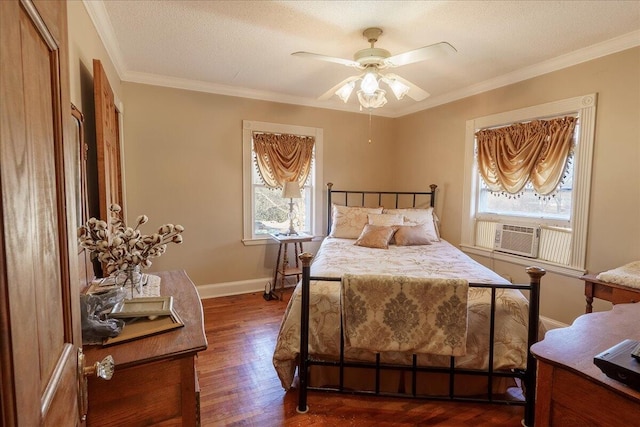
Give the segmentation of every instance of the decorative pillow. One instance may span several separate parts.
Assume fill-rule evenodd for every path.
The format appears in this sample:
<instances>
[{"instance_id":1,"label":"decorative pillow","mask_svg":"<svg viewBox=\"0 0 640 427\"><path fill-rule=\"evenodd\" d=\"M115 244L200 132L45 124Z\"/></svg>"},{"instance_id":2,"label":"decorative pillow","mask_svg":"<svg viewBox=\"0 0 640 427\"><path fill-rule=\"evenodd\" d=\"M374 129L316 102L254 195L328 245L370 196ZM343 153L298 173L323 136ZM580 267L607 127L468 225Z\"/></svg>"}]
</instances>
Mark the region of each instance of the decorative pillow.
<instances>
[{"instance_id":1,"label":"decorative pillow","mask_svg":"<svg viewBox=\"0 0 640 427\"><path fill-rule=\"evenodd\" d=\"M404 218L403 215L389 214L368 214L368 223L373 225L390 226L394 226L403 225Z\"/></svg>"},{"instance_id":2,"label":"decorative pillow","mask_svg":"<svg viewBox=\"0 0 640 427\"><path fill-rule=\"evenodd\" d=\"M396 245L401 246L430 245L431 241L429 237L429 231L427 225L417 225L413 226L399 226L394 236Z\"/></svg>"},{"instance_id":3,"label":"decorative pillow","mask_svg":"<svg viewBox=\"0 0 640 427\"><path fill-rule=\"evenodd\" d=\"M360 235L354 244L360 246L372 248L388 249L389 243L397 227L372 225L373 224L366 224Z\"/></svg>"},{"instance_id":4,"label":"decorative pillow","mask_svg":"<svg viewBox=\"0 0 640 427\"><path fill-rule=\"evenodd\" d=\"M432 242L441 240L436 230L435 222L433 212L433 208L430 207L425 209L412 208L400 209L384 209L383 213L392 214L400 214L404 216L404 225L425 225L427 230L428 239Z\"/></svg>"},{"instance_id":5,"label":"decorative pillow","mask_svg":"<svg viewBox=\"0 0 640 427\"><path fill-rule=\"evenodd\" d=\"M364 227L368 222L368 214L382 214L382 207L376 208L352 207L332 204L332 226L330 234L331 237L357 239L362 232Z\"/></svg>"}]
</instances>

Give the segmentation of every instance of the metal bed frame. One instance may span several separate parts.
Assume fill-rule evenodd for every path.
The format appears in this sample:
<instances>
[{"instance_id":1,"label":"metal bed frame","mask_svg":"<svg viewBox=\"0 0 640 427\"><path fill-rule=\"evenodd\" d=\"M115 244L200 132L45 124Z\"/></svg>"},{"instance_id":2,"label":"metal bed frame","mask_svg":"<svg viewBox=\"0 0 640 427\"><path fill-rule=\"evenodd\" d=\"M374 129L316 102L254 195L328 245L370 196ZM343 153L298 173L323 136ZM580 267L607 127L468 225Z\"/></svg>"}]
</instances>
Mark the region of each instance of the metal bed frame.
<instances>
[{"instance_id":1,"label":"metal bed frame","mask_svg":"<svg viewBox=\"0 0 640 427\"><path fill-rule=\"evenodd\" d=\"M301 287L302 295L300 349L298 372L299 380L298 401L297 412L304 413L308 411L307 400L309 390L380 396L414 398L429 400L439 400L516 405L524 406L524 426L534 426L536 371L536 362L529 349L538 339L539 308L540 296L540 279L546 273L543 268L529 266L526 270L530 278L530 284L487 284L469 283L470 287L491 289L490 326L490 351L487 370L455 368L455 357L450 357L449 367L426 367L417 365L417 354L413 355L412 366L381 363L379 352L376 356L375 362L347 361L344 355L344 338L341 324L339 360L323 360L310 356L308 351L309 335L309 316L310 284L311 280L330 281L342 281L339 277L315 277L310 275L310 267L313 255L304 252L299 257L302 262L302 278ZM528 347L526 370L493 370L496 293L497 289L516 289L529 291ZM330 182L327 186L328 196L328 235L331 227L331 209L333 194L340 194L344 195L345 205L349 205L350 196L359 196L359 206L365 206L365 197L377 196L378 206L382 205L382 197L395 199L395 207L398 208L400 199L411 199L410 207L416 207L418 198L428 197L430 206L434 208L436 185L431 184L431 192L401 192L333 190ZM429 372L449 375L447 396L418 395L416 388L417 373ZM411 372L411 393L384 392L380 390L380 372L390 370ZM353 367L371 369L375 374L375 390L355 390L344 388L344 369ZM494 379L501 377L518 378L524 383L525 401L496 398L492 392ZM460 396L455 394L454 386L456 375L487 377L487 396ZM310 367L315 366L330 366L339 368L339 383L337 387L313 387L308 385Z\"/></svg>"}]
</instances>

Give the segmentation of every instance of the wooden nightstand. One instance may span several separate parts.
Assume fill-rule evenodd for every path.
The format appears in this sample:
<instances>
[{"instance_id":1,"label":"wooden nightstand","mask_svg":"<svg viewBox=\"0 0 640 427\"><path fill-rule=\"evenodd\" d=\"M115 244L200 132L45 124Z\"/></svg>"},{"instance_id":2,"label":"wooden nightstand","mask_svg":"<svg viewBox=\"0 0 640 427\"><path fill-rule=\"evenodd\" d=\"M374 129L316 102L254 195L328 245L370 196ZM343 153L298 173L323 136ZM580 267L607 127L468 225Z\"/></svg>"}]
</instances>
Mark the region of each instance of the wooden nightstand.
<instances>
[{"instance_id":1,"label":"wooden nightstand","mask_svg":"<svg viewBox=\"0 0 640 427\"><path fill-rule=\"evenodd\" d=\"M640 301L640 289L632 288L616 284L605 282L598 280L594 274L590 274L579 277L585 282L586 313L592 313L592 303L594 298L602 299L610 302L614 304L627 303L634 303Z\"/></svg>"},{"instance_id":2,"label":"wooden nightstand","mask_svg":"<svg viewBox=\"0 0 640 427\"><path fill-rule=\"evenodd\" d=\"M277 234L270 234L271 237L279 243L278 253L272 286L269 295L265 294L265 299L282 299L286 277L295 275L298 281L303 270L299 267L298 255L303 252L303 242L312 242L313 236L302 234L293 235ZM295 267L289 266L288 249L288 244L293 244L295 256ZM278 280L280 280L280 297L275 293L278 286Z\"/></svg>"}]
</instances>

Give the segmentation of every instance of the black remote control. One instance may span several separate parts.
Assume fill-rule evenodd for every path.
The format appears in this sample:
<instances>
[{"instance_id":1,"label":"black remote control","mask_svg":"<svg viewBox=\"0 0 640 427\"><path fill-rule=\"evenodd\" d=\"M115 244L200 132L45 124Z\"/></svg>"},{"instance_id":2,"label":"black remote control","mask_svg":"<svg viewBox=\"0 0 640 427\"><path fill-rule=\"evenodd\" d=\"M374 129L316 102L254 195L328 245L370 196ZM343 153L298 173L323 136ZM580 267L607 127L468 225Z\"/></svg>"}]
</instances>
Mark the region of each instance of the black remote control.
<instances>
[{"instance_id":1,"label":"black remote control","mask_svg":"<svg viewBox=\"0 0 640 427\"><path fill-rule=\"evenodd\" d=\"M631 355L633 358L640 362L640 342L638 345L637 344L633 350L632 349Z\"/></svg>"}]
</instances>

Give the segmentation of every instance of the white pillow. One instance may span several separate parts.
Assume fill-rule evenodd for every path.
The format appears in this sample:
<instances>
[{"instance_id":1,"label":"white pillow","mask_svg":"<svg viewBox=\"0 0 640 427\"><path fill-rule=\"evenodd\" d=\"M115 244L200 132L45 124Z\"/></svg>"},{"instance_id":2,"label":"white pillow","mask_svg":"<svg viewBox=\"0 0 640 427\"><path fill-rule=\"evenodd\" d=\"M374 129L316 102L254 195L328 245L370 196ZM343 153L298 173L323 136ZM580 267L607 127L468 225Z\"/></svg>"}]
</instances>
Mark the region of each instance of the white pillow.
<instances>
[{"instance_id":1,"label":"white pillow","mask_svg":"<svg viewBox=\"0 0 640 427\"><path fill-rule=\"evenodd\" d=\"M358 239L368 221L368 214L381 214L383 207L375 208L354 207L332 204L332 225L330 235L332 237Z\"/></svg>"},{"instance_id":2,"label":"white pillow","mask_svg":"<svg viewBox=\"0 0 640 427\"><path fill-rule=\"evenodd\" d=\"M368 224L382 226L392 226L403 225L404 221L403 215L390 214L386 214L368 214Z\"/></svg>"},{"instance_id":3,"label":"white pillow","mask_svg":"<svg viewBox=\"0 0 640 427\"><path fill-rule=\"evenodd\" d=\"M390 214L403 215L404 225L414 226L417 225L423 225L425 226L428 239L432 242L436 241L440 241L439 234L436 228L433 212L433 208L430 207L425 209L414 208L396 209L384 209L384 213Z\"/></svg>"}]
</instances>

